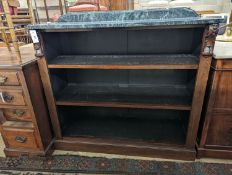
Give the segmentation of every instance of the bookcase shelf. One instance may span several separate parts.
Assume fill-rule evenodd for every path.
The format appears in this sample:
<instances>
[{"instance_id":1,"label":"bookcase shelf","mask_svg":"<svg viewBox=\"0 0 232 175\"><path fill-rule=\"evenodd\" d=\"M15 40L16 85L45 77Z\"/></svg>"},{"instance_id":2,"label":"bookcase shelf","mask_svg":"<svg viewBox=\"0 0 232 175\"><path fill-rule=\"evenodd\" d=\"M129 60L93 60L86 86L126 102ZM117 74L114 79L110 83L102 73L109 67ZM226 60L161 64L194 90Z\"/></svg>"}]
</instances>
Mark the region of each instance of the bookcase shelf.
<instances>
[{"instance_id":1,"label":"bookcase shelf","mask_svg":"<svg viewBox=\"0 0 232 175\"><path fill-rule=\"evenodd\" d=\"M62 120L62 131L64 137L91 137L104 138L127 139L131 139L137 141L147 141L159 143L181 145L185 145L186 135L186 128L185 126L188 122L188 117L189 111L180 111L172 110L168 111L162 110L133 109L121 108L89 107L66 107L58 107L59 112Z\"/></svg>"},{"instance_id":2,"label":"bookcase shelf","mask_svg":"<svg viewBox=\"0 0 232 175\"><path fill-rule=\"evenodd\" d=\"M62 55L50 60L48 64L48 68L68 68L91 69L198 69L198 61L197 57L191 54L165 54L161 55L157 54L155 55Z\"/></svg>"},{"instance_id":3,"label":"bookcase shelf","mask_svg":"<svg viewBox=\"0 0 232 175\"><path fill-rule=\"evenodd\" d=\"M170 26L169 28L162 26L151 28L130 28L118 29L120 28L74 31L59 30L55 31L40 31L45 57L39 60L42 75L47 94L48 103L55 135L56 135L55 148L66 150L87 151L148 156L167 158L179 158L193 160L196 154L195 143L202 107L211 59L211 55L203 52L210 50L207 45L213 43L214 36L207 38L208 30L207 26L192 25L194 26Z\"/></svg>"},{"instance_id":4,"label":"bookcase shelf","mask_svg":"<svg viewBox=\"0 0 232 175\"><path fill-rule=\"evenodd\" d=\"M191 110L191 102L192 96L190 90L185 86L179 86L171 85L167 86L151 85L134 85L122 84L116 85L108 84L104 85L100 84L86 85L68 84L64 89L57 94L56 99L56 105L73 106L92 106L105 107L103 106L112 107L139 108L150 109L170 109L187 110Z\"/></svg>"}]
</instances>

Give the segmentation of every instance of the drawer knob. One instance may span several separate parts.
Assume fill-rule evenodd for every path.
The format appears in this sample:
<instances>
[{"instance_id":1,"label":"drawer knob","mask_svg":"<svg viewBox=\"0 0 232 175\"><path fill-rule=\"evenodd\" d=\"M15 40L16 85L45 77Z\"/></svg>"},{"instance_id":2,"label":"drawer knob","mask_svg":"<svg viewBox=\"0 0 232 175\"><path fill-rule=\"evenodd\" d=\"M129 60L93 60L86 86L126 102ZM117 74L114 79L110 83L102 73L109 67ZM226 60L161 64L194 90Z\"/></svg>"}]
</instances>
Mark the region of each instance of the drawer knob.
<instances>
[{"instance_id":1,"label":"drawer knob","mask_svg":"<svg viewBox=\"0 0 232 175\"><path fill-rule=\"evenodd\" d=\"M15 137L15 141L16 141L20 143L25 143L27 139L26 137L22 136L17 136Z\"/></svg>"},{"instance_id":2,"label":"drawer knob","mask_svg":"<svg viewBox=\"0 0 232 175\"><path fill-rule=\"evenodd\" d=\"M19 110L15 109L17 110L12 111L14 112L12 113L18 117L22 117L25 113L25 111Z\"/></svg>"},{"instance_id":3,"label":"drawer knob","mask_svg":"<svg viewBox=\"0 0 232 175\"><path fill-rule=\"evenodd\" d=\"M2 85L7 81L7 77L2 75L0 75L0 85Z\"/></svg>"},{"instance_id":4,"label":"drawer knob","mask_svg":"<svg viewBox=\"0 0 232 175\"><path fill-rule=\"evenodd\" d=\"M14 98L14 96L7 94L9 93L4 92L0 92L0 96L3 103L8 103L12 102L12 101Z\"/></svg>"}]
</instances>

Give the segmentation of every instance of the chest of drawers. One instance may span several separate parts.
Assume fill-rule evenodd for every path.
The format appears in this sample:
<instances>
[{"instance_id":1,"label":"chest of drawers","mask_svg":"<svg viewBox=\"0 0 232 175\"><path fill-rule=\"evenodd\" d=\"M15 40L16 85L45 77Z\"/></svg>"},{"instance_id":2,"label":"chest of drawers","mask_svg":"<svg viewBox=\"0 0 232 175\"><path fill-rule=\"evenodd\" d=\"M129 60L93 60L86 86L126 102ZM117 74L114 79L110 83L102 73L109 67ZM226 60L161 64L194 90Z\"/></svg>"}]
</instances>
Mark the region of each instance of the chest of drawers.
<instances>
[{"instance_id":1,"label":"chest of drawers","mask_svg":"<svg viewBox=\"0 0 232 175\"><path fill-rule=\"evenodd\" d=\"M208 94L205 100L205 111L202 117L202 128L200 131L199 135L198 157L207 157L232 159L232 63L231 59L214 59L211 70L210 77L208 84Z\"/></svg>"},{"instance_id":2,"label":"chest of drawers","mask_svg":"<svg viewBox=\"0 0 232 175\"><path fill-rule=\"evenodd\" d=\"M32 155L45 155L50 149L52 145L52 133L50 127L50 123L43 90L40 76L36 59L34 59L32 44L21 48L22 55L24 59L22 63L18 63L14 58L14 56L4 49L1 48L1 55L3 58L0 64L0 111L1 133L6 147L4 151L7 156Z\"/></svg>"}]
</instances>

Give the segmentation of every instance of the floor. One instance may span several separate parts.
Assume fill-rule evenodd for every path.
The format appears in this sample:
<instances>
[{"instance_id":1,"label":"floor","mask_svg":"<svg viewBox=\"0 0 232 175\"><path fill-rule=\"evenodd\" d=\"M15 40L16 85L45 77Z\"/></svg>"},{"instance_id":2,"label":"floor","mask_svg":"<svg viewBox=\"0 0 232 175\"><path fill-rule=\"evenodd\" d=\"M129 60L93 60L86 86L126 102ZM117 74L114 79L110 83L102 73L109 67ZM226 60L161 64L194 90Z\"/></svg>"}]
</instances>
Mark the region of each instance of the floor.
<instances>
[{"instance_id":1,"label":"floor","mask_svg":"<svg viewBox=\"0 0 232 175\"><path fill-rule=\"evenodd\" d=\"M95 153L79 152L65 151L57 150L55 151L54 151L53 155L77 155L91 157L103 157L111 159L114 158L126 159L147 160L152 160L163 161L164 159L155 158L141 157L135 156L117 155L111 154ZM232 164L232 160L214 159L209 159L203 158L205 159L200 159L196 160L196 162L200 162L217 163ZM0 138L0 157L5 157L3 150L5 146L3 142L1 135ZM183 162L185 161L177 160L165 159L165 161L172 161L179 162Z\"/></svg>"}]
</instances>

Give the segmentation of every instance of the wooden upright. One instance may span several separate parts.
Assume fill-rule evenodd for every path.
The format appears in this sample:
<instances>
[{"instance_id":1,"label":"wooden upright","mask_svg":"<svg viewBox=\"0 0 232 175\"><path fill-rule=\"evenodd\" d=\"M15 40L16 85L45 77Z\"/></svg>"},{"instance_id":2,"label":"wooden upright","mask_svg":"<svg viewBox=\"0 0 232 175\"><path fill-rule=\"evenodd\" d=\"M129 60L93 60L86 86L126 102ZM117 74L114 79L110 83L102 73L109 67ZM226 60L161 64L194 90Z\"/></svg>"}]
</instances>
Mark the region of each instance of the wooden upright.
<instances>
[{"instance_id":1,"label":"wooden upright","mask_svg":"<svg viewBox=\"0 0 232 175\"><path fill-rule=\"evenodd\" d=\"M7 24L7 27L3 26L5 25L1 25L0 28L2 31L5 39L6 35L6 32L4 31L9 30L11 38L12 38L12 42L16 53L16 56L20 63L21 61L22 63L22 60L20 52L17 38L15 32L13 22L11 17L9 8L7 0L1 0L3 8L4 13L3 14L1 14L0 18L2 18L2 16L3 15L5 16ZM6 40L4 40L8 43L6 44L8 48L9 51L10 49L10 47L8 42L6 38ZM3 23L2 19L0 21L3 24Z\"/></svg>"}]
</instances>

